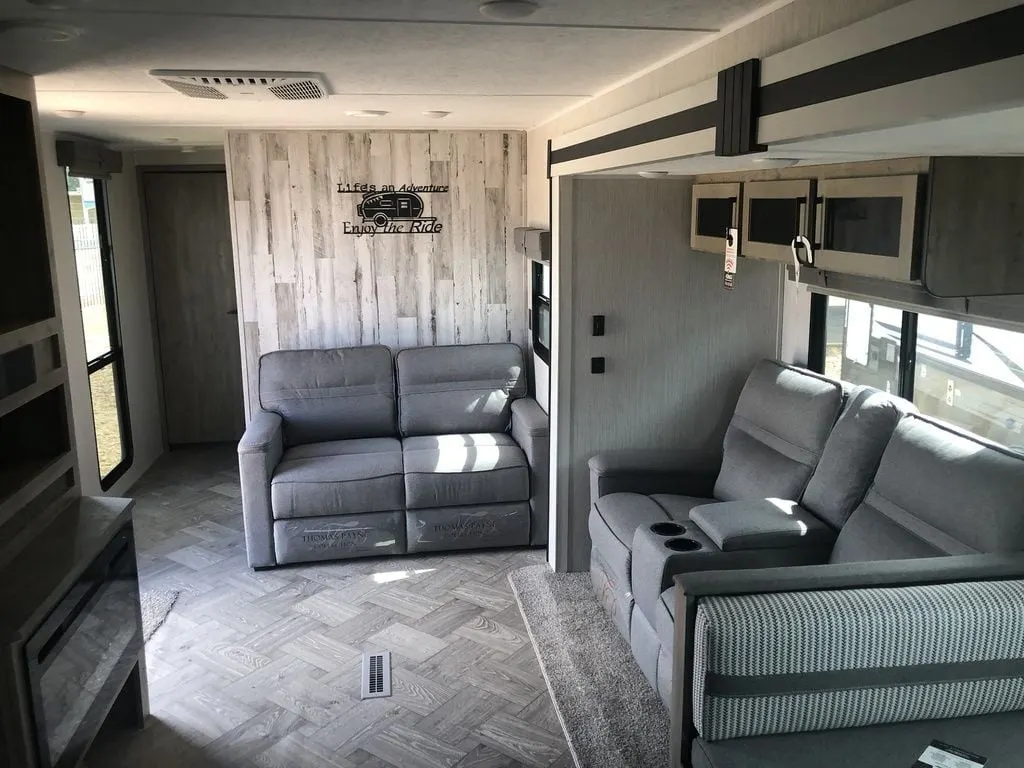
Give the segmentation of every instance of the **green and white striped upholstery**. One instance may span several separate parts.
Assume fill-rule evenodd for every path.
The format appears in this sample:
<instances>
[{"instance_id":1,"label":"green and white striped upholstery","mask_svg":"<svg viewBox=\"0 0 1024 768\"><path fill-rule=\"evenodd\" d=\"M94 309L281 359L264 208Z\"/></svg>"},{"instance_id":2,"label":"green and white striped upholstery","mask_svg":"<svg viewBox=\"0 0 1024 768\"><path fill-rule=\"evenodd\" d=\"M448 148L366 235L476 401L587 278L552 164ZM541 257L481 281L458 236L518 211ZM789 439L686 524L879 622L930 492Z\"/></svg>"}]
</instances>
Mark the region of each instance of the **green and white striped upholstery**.
<instances>
[{"instance_id":1,"label":"green and white striped upholstery","mask_svg":"<svg viewBox=\"0 0 1024 768\"><path fill-rule=\"evenodd\" d=\"M1024 709L1024 581L993 581L912 587L859 589L707 598L698 606L694 644L694 724L701 737L710 741L761 735L837 729L875 724L960 717Z\"/></svg>"}]
</instances>

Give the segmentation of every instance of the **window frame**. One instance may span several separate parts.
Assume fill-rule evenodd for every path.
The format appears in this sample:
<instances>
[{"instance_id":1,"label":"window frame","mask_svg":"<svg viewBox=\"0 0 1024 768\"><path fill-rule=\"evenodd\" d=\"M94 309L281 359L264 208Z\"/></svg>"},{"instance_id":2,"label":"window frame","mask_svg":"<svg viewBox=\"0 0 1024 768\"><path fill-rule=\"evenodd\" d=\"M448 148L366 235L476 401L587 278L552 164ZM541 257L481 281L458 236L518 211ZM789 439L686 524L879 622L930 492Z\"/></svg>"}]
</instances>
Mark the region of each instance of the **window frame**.
<instances>
[{"instance_id":1,"label":"window frame","mask_svg":"<svg viewBox=\"0 0 1024 768\"><path fill-rule=\"evenodd\" d=\"M991 324L983 319L967 318L947 313L935 314L922 307L916 310L905 309L898 304L889 303L867 296L812 292L808 342L808 368L823 375L825 371L827 340L827 314L829 297L835 297L889 308L902 312L899 352L899 368L897 374L897 395L911 402L915 402L919 335L918 330L920 315L945 317L949 319L985 325ZM1020 334L1019 328L1007 328ZM992 327L999 327L998 322Z\"/></svg>"},{"instance_id":2,"label":"window frame","mask_svg":"<svg viewBox=\"0 0 1024 768\"><path fill-rule=\"evenodd\" d=\"M134 456L123 348L119 317L117 287L111 233L109 223L106 183L104 179L88 176L75 176L92 182L96 200L96 224L100 249L100 262L104 293L109 339L109 350L95 358L86 360L87 380L94 420L94 447L99 461L99 449L95 419L95 406L92 401L91 375L112 366L115 397L117 405L122 458L120 462L105 475L101 475L99 479L101 489L106 492L122 477L133 464ZM77 252L72 241L72 248L77 262ZM70 216L70 195L68 199Z\"/></svg>"}]
</instances>

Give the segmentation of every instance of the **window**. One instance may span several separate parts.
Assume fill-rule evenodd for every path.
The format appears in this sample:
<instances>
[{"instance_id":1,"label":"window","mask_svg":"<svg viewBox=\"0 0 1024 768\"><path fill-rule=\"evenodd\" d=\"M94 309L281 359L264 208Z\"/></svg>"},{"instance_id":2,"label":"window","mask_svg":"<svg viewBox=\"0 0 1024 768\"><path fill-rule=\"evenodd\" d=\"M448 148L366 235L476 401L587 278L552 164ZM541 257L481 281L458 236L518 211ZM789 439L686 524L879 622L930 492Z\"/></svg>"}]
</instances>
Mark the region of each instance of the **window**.
<instances>
[{"instance_id":1,"label":"window","mask_svg":"<svg viewBox=\"0 0 1024 768\"><path fill-rule=\"evenodd\" d=\"M921 314L918 320L916 371L913 401L922 412L960 426L974 433L1019 450L1024 450L1024 334L990 327L968 321L943 318Z\"/></svg>"},{"instance_id":2,"label":"window","mask_svg":"<svg viewBox=\"0 0 1024 768\"><path fill-rule=\"evenodd\" d=\"M812 338L825 349L818 367L827 375L856 384L865 384L912 400L922 413L944 420L1016 450L1024 451L1024 333L1000 329L969 321L903 311L877 304L828 296L824 316L811 321L825 329L824 338L812 328Z\"/></svg>"},{"instance_id":3,"label":"window","mask_svg":"<svg viewBox=\"0 0 1024 768\"><path fill-rule=\"evenodd\" d=\"M67 176L67 189L72 226L94 425L101 487L107 491L132 463L132 449L120 332L104 184L100 180Z\"/></svg>"},{"instance_id":4,"label":"window","mask_svg":"<svg viewBox=\"0 0 1024 768\"><path fill-rule=\"evenodd\" d=\"M825 366L825 375L853 383L867 385L895 394L901 393L901 340L905 319L902 311L874 304L829 296L827 304Z\"/></svg>"}]
</instances>

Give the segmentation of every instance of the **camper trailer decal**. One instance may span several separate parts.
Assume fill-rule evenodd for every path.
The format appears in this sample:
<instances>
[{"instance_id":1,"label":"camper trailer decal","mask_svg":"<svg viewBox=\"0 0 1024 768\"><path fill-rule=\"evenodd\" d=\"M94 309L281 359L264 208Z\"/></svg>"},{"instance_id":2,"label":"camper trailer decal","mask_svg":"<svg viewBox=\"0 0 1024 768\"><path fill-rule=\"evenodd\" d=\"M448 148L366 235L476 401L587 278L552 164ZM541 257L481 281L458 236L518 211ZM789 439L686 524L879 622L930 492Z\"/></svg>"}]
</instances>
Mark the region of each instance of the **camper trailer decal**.
<instances>
[{"instance_id":1,"label":"camper trailer decal","mask_svg":"<svg viewBox=\"0 0 1024 768\"><path fill-rule=\"evenodd\" d=\"M450 188L445 185L387 185L353 184L337 183L338 194L362 194L362 200L356 207L357 222L343 222L343 233L357 236L370 236L400 234L439 234L444 226L437 218L428 214L423 194L447 194Z\"/></svg>"}]
</instances>

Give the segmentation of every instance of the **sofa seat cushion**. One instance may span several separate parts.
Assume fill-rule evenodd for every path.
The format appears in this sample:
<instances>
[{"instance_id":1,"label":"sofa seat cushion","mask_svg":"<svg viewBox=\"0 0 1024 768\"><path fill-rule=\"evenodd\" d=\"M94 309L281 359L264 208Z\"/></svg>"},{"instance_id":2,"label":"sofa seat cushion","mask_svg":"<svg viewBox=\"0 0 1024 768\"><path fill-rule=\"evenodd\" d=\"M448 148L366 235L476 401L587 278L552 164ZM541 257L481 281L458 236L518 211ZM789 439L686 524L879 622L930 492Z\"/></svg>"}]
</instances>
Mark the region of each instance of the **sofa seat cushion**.
<instances>
[{"instance_id":1,"label":"sofa seat cushion","mask_svg":"<svg viewBox=\"0 0 1024 768\"><path fill-rule=\"evenodd\" d=\"M831 548L838 533L794 501L771 498L748 501L727 502L699 506L690 510L689 517L723 551L804 547L809 548Z\"/></svg>"},{"instance_id":2,"label":"sofa seat cushion","mask_svg":"<svg viewBox=\"0 0 1024 768\"><path fill-rule=\"evenodd\" d=\"M631 564L631 551L634 533L638 527L672 520L685 523L689 510L698 505L710 503L715 500L685 496L661 495L649 496L632 493L616 493L600 497L593 506L589 521L589 528L593 546L599 551L605 563L627 588L630 582Z\"/></svg>"},{"instance_id":3,"label":"sofa seat cushion","mask_svg":"<svg viewBox=\"0 0 1024 768\"><path fill-rule=\"evenodd\" d=\"M933 739L985 757L989 766L1019 765L1024 746L1024 712L1011 712L973 717L881 725L816 732L751 737L713 742L696 739L691 752L694 768L820 768L824 765L837 768L860 768L864 766L910 768Z\"/></svg>"},{"instance_id":4,"label":"sofa seat cushion","mask_svg":"<svg viewBox=\"0 0 1024 768\"><path fill-rule=\"evenodd\" d=\"M404 455L406 504L409 509L421 509L528 501L530 496L529 467L524 453L509 435L504 432L411 437L402 440L402 450Z\"/></svg>"},{"instance_id":5,"label":"sofa seat cushion","mask_svg":"<svg viewBox=\"0 0 1024 768\"><path fill-rule=\"evenodd\" d=\"M306 444L286 450L274 473L271 483L271 499L274 519L362 514L373 512L400 511L404 509L403 460L400 441L393 438L371 438Z\"/></svg>"}]
</instances>

